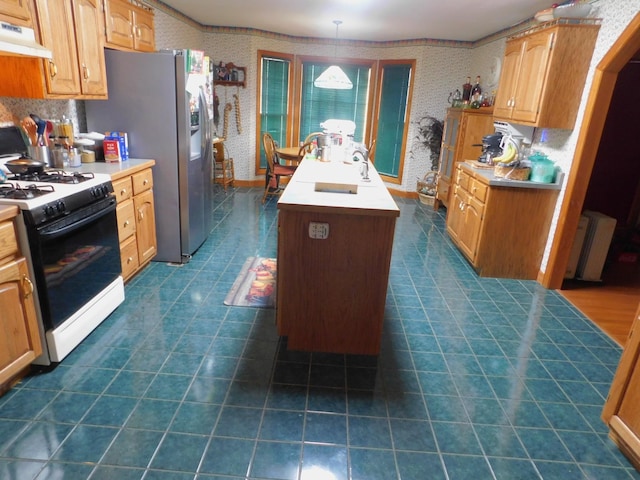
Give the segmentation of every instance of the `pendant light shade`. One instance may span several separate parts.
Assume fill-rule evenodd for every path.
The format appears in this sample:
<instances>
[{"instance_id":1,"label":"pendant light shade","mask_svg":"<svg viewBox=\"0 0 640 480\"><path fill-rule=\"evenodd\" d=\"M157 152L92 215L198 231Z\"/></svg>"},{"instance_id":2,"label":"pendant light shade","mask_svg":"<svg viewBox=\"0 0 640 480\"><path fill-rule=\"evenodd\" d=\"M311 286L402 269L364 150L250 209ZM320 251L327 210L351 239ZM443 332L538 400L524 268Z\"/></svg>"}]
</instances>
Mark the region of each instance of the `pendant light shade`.
<instances>
[{"instance_id":1,"label":"pendant light shade","mask_svg":"<svg viewBox=\"0 0 640 480\"><path fill-rule=\"evenodd\" d=\"M329 66L319 77L317 77L314 82L314 86L318 88L333 89L352 89L354 86L342 69L336 64ZM337 54L338 27L342 22L338 20L334 20L333 22L336 26L336 44L335 48ZM334 57L336 56L334 52Z\"/></svg>"}]
</instances>

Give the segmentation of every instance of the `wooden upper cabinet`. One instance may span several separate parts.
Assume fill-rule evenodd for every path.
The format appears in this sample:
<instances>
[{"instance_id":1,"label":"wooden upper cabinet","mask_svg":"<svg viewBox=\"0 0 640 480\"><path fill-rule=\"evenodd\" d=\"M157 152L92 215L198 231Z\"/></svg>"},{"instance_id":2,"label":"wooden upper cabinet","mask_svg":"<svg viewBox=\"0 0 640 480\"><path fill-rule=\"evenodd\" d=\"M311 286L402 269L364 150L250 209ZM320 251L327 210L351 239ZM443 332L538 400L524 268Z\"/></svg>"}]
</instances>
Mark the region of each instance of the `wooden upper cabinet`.
<instances>
[{"instance_id":1,"label":"wooden upper cabinet","mask_svg":"<svg viewBox=\"0 0 640 480\"><path fill-rule=\"evenodd\" d=\"M76 37L80 74L81 90L84 97L95 96L103 97L107 95L106 70L104 52L104 18L99 0L73 0Z\"/></svg>"},{"instance_id":2,"label":"wooden upper cabinet","mask_svg":"<svg viewBox=\"0 0 640 480\"><path fill-rule=\"evenodd\" d=\"M65 98L107 98L106 71L104 57L104 18L100 0L35 0L37 16L37 26L42 44L52 52L52 59L0 56L0 96L48 99Z\"/></svg>"},{"instance_id":3,"label":"wooden upper cabinet","mask_svg":"<svg viewBox=\"0 0 640 480\"><path fill-rule=\"evenodd\" d=\"M78 56L75 37L72 6L70 0L36 0L38 16L38 21L42 43L53 52L53 58L43 60L45 67L45 77L47 93L53 96L58 95L71 96L81 93Z\"/></svg>"},{"instance_id":4,"label":"wooden upper cabinet","mask_svg":"<svg viewBox=\"0 0 640 480\"><path fill-rule=\"evenodd\" d=\"M105 9L106 46L118 49L145 51L155 51L154 16L151 10L130 3L126 0L106 0Z\"/></svg>"},{"instance_id":5,"label":"wooden upper cabinet","mask_svg":"<svg viewBox=\"0 0 640 480\"><path fill-rule=\"evenodd\" d=\"M494 107L494 117L499 120L511 121L519 124L550 128L573 129L599 28L596 23L561 23L555 22L537 27L508 40L506 45L500 81Z\"/></svg>"},{"instance_id":6,"label":"wooden upper cabinet","mask_svg":"<svg viewBox=\"0 0 640 480\"><path fill-rule=\"evenodd\" d=\"M11 23L17 25L25 26L33 28L33 21L29 4L31 3L27 0L0 0L0 21Z\"/></svg>"}]
</instances>

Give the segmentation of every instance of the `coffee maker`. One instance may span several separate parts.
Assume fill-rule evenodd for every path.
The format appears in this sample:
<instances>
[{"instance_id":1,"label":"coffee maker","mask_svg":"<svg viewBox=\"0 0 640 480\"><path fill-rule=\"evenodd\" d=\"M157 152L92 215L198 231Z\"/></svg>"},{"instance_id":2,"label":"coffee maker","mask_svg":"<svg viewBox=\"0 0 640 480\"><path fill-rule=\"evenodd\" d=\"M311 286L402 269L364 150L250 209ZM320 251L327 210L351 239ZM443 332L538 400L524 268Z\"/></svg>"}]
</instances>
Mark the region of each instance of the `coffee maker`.
<instances>
[{"instance_id":1,"label":"coffee maker","mask_svg":"<svg viewBox=\"0 0 640 480\"><path fill-rule=\"evenodd\" d=\"M503 151L501 147L501 143L503 135L500 131L495 133L483 136L482 141L482 152L478 160L479 162L484 163L491 165L493 164L493 158L497 157L501 155Z\"/></svg>"}]
</instances>

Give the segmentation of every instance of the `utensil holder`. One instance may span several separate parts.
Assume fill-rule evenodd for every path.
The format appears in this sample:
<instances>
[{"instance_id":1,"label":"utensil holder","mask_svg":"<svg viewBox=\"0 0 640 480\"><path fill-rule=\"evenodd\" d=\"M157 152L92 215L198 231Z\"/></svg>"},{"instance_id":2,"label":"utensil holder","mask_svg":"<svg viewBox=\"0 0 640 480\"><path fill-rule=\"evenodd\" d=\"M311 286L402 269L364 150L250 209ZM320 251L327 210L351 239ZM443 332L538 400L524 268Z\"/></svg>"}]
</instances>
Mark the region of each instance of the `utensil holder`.
<instances>
[{"instance_id":1,"label":"utensil holder","mask_svg":"<svg viewBox=\"0 0 640 480\"><path fill-rule=\"evenodd\" d=\"M51 166L51 153L49 147L45 146L28 146L28 153L31 159L43 162L47 166Z\"/></svg>"}]
</instances>

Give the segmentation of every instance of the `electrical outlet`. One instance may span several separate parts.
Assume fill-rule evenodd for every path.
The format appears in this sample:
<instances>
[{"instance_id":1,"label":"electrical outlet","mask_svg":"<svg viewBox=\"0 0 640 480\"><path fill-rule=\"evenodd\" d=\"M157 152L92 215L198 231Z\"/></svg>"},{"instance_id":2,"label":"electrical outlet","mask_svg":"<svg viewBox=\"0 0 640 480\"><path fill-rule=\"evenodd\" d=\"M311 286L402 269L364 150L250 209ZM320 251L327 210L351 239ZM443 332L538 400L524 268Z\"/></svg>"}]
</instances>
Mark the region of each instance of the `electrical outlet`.
<instances>
[{"instance_id":1,"label":"electrical outlet","mask_svg":"<svg viewBox=\"0 0 640 480\"><path fill-rule=\"evenodd\" d=\"M329 223L309 222L309 237L313 239L327 239L329 234Z\"/></svg>"}]
</instances>

